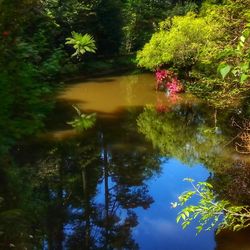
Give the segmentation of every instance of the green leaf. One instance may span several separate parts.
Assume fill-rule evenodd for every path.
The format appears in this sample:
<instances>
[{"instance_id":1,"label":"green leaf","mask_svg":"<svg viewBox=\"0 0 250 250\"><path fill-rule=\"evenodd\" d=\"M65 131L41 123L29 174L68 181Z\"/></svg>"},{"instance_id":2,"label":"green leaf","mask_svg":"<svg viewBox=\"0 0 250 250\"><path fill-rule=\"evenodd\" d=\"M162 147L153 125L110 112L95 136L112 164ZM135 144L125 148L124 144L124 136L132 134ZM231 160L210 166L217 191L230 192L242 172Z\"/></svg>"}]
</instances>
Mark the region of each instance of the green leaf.
<instances>
[{"instance_id":1,"label":"green leaf","mask_svg":"<svg viewBox=\"0 0 250 250\"><path fill-rule=\"evenodd\" d=\"M184 229L191 223L189 221L185 221L182 225L182 228Z\"/></svg>"},{"instance_id":2,"label":"green leaf","mask_svg":"<svg viewBox=\"0 0 250 250\"><path fill-rule=\"evenodd\" d=\"M210 183L206 182L198 182L198 186L204 186L209 188L213 188L213 187Z\"/></svg>"},{"instance_id":3,"label":"green leaf","mask_svg":"<svg viewBox=\"0 0 250 250\"><path fill-rule=\"evenodd\" d=\"M233 227L233 231L237 231L242 228L242 226L238 224Z\"/></svg>"},{"instance_id":4,"label":"green leaf","mask_svg":"<svg viewBox=\"0 0 250 250\"><path fill-rule=\"evenodd\" d=\"M203 228L201 225L196 227L197 230L197 234L199 234Z\"/></svg>"},{"instance_id":5,"label":"green leaf","mask_svg":"<svg viewBox=\"0 0 250 250\"><path fill-rule=\"evenodd\" d=\"M238 68L235 68L231 71L232 73L236 78L237 74L238 76L239 70Z\"/></svg>"},{"instance_id":6,"label":"green leaf","mask_svg":"<svg viewBox=\"0 0 250 250\"><path fill-rule=\"evenodd\" d=\"M244 72L248 71L249 69L249 62L244 62L246 63L242 63L240 66L240 69Z\"/></svg>"},{"instance_id":7,"label":"green leaf","mask_svg":"<svg viewBox=\"0 0 250 250\"><path fill-rule=\"evenodd\" d=\"M239 45L242 47L244 47L244 43L241 41L240 40Z\"/></svg>"},{"instance_id":8,"label":"green leaf","mask_svg":"<svg viewBox=\"0 0 250 250\"><path fill-rule=\"evenodd\" d=\"M224 65L220 65L218 70L219 70L220 73L224 81L225 78L228 74L232 68L233 67L227 64L222 64Z\"/></svg>"},{"instance_id":9,"label":"green leaf","mask_svg":"<svg viewBox=\"0 0 250 250\"><path fill-rule=\"evenodd\" d=\"M240 83L243 83L248 79L249 75L243 74L242 74L240 79Z\"/></svg>"},{"instance_id":10,"label":"green leaf","mask_svg":"<svg viewBox=\"0 0 250 250\"><path fill-rule=\"evenodd\" d=\"M182 214L179 214L176 219L177 224L180 220L181 216L181 215Z\"/></svg>"},{"instance_id":11,"label":"green leaf","mask_svg":"<svg viewBox=\"0 0 250 250\"><path fill-rule=\"evenodd\" d=\"M240 41L244 43L246 39L243 35L240 37Z\"/></svg>"}]
</instances>

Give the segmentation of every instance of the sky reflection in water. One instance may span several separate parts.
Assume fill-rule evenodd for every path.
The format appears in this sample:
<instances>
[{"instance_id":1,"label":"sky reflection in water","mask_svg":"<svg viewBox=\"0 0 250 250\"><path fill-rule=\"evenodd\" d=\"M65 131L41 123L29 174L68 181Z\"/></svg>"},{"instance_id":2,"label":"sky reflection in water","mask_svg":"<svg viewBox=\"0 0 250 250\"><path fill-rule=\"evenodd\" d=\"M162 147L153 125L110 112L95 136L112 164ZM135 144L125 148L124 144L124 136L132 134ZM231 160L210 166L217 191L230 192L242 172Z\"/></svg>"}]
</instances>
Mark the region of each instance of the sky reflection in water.
<instances>
[{"instance_id":1,"label":"sky reflection in water","mask_svg":"<svg viewBox=\"0 0 250 250\"><path fill-rule=\"evenodd\" d=\"M213 171L212 179L217 185L216 193L221 191L221 185L228 172L215 176L225 165L232 167L236 156L220 147L230 140L227 113L218 112L198 104L186 96L172 108L163 93L157 93L152 89L153 77L149 73L135 76L118 76L107 82L93 81L72 85L58 98L66 103L57 113L57 117L53 117L52 128L43 140L25 146L17 155L17 163L28 170L28 174L16 171L22 181L21 187L29 178L35 187L28 185L30 196L23 198L40 211L37 216L35 225L41 232L40 236L43 241L43 249L48 249L50 243L52 249L101 249L127 249L156 250L228 250L229 243L237 247L239 238L243 250L248 250L248 233L233 234L235 240L225 241L231 235L226 233L215 236L215 231L202 232L196 237L195 221L185 230L176 221L178 209L172 209L170 203L175 201L182 192L191 188L190 184L182 180L187 177L200 181L206 181ZM71 103L78 105L83 112L97 112L98 116L96 126L80 137L65 123L73 117ZM154 105L158 103L168 106L165 114L158 114L154 108L142 111L142 106L150 103ZM14 242L18 248L18 239L11 228L3 244ZM10 200L8 209L21 206ZM33 216L26 201L26 210ZM38 238L34 245L38 247L40 243ZM12 197L6 191L3 196ZM219 134L215 131L217 127L221 129ZM41 208L34 198L41 202ZM31 228L35 227L31 219ZM7 175L5 183L9 183Z\"/></svg>"},{"instance_id":2,"label":"sky reflection in water","mask_svg":"<svg viewBox=\"0 0 250 250\"><path fill-rule=\"evenodd\" d=\"M163 170L160 177L149 181L149 186L150 193L154 198L155 201L152 205L149 211L138 209L137 213L140 221L139 226L135 229L134 234L141 248L147 250L154 249L159 250L170 249L174 250L203 249L211 250L215 248L214 231L203 233L196 237L195 224L189 226L186 230L182 230L181 225L176 223L176 219L177 209L171 208L170 203L176 200L179 195L184 191L190 189L190 183L183 182L184 177L190 177L196 180L202 181L206 181L209 175L208 171L203 167L198 165L193 167L188 167L182 164L177 159L171 159L162 165Z\"/></svg>"},{"instance_id":3,"label":"sky reflection in water","mask_svg":"<svg viewBox=\"0 0 250 250\"><path fill-rule=\"evenodd\" d=\"M162 162L161 167L162 171L159 175L154 177L146 182L149 190L149 194L153 197L154 201L149 209L138 208L134 209L138 217L138 226L133 229L133 237L139 245L140 249L145 250L194 250L198 249L211 250L215 248L214 231L207 232L203 232L196 236L195 222L191 224L188 228L182 230L181 225L176 223L176 217L179 210L171 208L171 202L176 201L178 196L183 192L190 189L190 183L184 182L183 179L189 177L199 181L206 181L210 174L207 169L200 165L189 167L183 164L179 161L175 159L166 159L162 158ZM96 202L104 203L104 185L102 182L99 186L99 192L96 198ZM112 187L112 180L110 184Z\"/></svg>"}]
</instances>

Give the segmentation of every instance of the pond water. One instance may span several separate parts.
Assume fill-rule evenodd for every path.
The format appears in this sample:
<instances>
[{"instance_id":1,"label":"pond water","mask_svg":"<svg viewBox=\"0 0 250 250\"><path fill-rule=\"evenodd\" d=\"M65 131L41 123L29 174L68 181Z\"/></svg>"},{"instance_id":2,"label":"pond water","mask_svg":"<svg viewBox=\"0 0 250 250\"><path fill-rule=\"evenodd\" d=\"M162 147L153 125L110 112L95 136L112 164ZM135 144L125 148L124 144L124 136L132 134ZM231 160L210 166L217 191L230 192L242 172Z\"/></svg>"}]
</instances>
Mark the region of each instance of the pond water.
<instances>
[{"instance_id":1,"label":"pond water","mask_svg":"<svg viewBox=\"0 0 250 250\"><path fill-rule=\"evenodd\" d=\"M1 194L6 215L1 217L0 236L0 249L20 249L131 249L154 250L213 250L250 249L249 229L237 233L225 232L216 235L214 231L203 232L196 236L195 222L184 231L176 221L176 217L179 210L171 208L171 202L176 201L178 196L191 186L182 179L189 177L199 181L211 181L219 197L228 199L235 203L250 203L250 182L249 157L236 153L233 138L238 131L232 125L232 118L236 119L243 110L214 110L191 96L182 94L177 97L167 97L164 93L154 91L154 76L145 73L135 75L107 76L88 79L70 84L59 94L56 110L48 125L48 131L32 141L27 141L13 151L16 164L1 172ZM82 112L98 114L95 126L82 134L77 133L67 123L76 114L71 105L76 105Z\"/></svg>"}]
</instances>

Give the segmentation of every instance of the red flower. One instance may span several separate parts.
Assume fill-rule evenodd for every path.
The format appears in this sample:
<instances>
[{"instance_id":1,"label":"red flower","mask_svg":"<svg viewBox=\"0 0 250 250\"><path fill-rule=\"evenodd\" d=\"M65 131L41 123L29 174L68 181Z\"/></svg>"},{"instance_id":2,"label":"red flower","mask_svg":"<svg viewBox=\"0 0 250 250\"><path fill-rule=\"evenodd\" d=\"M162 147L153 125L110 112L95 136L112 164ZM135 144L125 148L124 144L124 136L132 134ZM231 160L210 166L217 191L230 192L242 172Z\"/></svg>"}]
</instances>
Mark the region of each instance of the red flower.
<instances>
[{"instance_id":1,"label":"red flower","mask_svg":"<svg viewBox=\"0 0 250 250\"><path fill-rule=\"evenodd\" d=\"M2 34L3 37L8 37L10 34L10 32L8 31L4 31Z\"/></svg>"}]
</instances>

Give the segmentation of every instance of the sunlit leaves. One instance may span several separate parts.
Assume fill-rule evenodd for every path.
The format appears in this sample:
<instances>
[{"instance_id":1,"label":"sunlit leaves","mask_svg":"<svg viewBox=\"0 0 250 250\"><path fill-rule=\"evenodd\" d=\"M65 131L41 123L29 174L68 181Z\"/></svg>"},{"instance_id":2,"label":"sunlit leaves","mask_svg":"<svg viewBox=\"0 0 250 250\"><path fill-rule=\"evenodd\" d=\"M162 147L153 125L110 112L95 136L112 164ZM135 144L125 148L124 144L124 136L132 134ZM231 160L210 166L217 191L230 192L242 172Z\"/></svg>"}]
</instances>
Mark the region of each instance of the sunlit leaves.
<instances>
[{"instance_id":1,"label":"sunlit leaves","mask_svg":"<svg viewBox=\"0 0 250 250\"><path fill-rule=\"evenodd\" d=\"M90 35L89 34L85 34L83 35L76 32L72 32L72 37L66 38L66 43L64 44L72 45L75 50L75 51L72 55L72 57L76 56L79 57L83 55L87 52L95 53L96 51L96 47L94 38Z\"/></svg>"},{"instance_id":2,"label":"sunlit leaves","mask_svg":"<svg viewBox=\"0 0 250 250\"><path fill-rule=\"evenodd\" d=\"M228 74L232 68L233 67L227 64L222 64L218 69L218 70L220 73L224 81L225 78Z\"/></svg>"},{"instance_id":3,"label":"sunlit leaves","mask_svg":"<svg viewBox=\"0 0 250 250\"><path fill-rule=\"evenodd\" d=\"M218 24L215 22L209 21L205 18L201 17L197 17L194 13L190 13L185 16L176 16L171 20L172 26L167 30L163 29L153 35L151 39L137 55L138 65L150 69L154 69L162 65L169 63L174 63L174 65L178 67L194 65L198 60L208 60L211 55L211 51L217 49L216 42L217 38L221 36L221 32L218 32Z\"/></svg>"},{"instance_id":4,"label":"sunlit leaves","mask_svg":"<svg viewBox=\"0 0 250 250\"><path fill-rule=\"evenodd\" d=\"M90 128L95 124L96 119L96 115L95 113L87 115L88 114L81 113L81 111L75 106L73 106L77 113L77 117L75 117L73 121L67 122L70 125L78 131L81 132Z\"/></svg>"},{"instance_id":5,"label":"sunlit leaves","mask_svg":"<svg viewBox=\"0 0 250 250\"><path fill-rule=\"evenodd\" d=\"M175 106L164 108L156 106L156 108L147 106L137 119L138 131L141 133L160 151L162 155L174 157L183 162L191 166L199 162L205 164L210 169L221 172L223 164L226 168L228 166L224 163L227 159L226 155L221 150L220 144L225 143L225 136L221 133L217 133L218 129L213 127L209 123L197 123L196 116L203 120L207 120L209 116L198 116L205 110L194 108L190 109L190 106L182 105Z\"/></svg>"},{"instance_id":6,"label":"sunlit leaves","mask_svg":"<svg viewBox=\"0 0 250 250\"><path fill-rule=\"evenodd\" d=\"M247 40L249 37L249 33L250 29L247 27L242 33L240 37L236 48L231 48L230 50L230 54L226 55L225 60L229 61L231 63L228 63L222 62L217 69L221 76L224 81L226 77L230 77L231 82L236 82L238 81L241 85L245 83L249 77L250 72L249 71L249 45L247 44ZM229 49L225 49L226 52ZM231 74L228 73L233 73Z\"/></svg>"},{"instance_id":7,"label":"sunlit leaves","mask_svg":"<svg viewBox=\"0 0 250 250\"><path fill-rule=\"evenodd\" d=\"M243 73L240 78L240 83L244 83L249 77L250 76Z\"/></svg>"},{"instance_id":8,"label":"sunlit leaves","mask_svg":"<svg viewBox=\"0 0 250 250\"><path fill-rule=\"evenodd\" d=\"M199 224L196 228L197 234L204 230L208 231L215 227L218 227L217 233L223 229L229 229L235 231L245 228L250 226L250 206L234 206L229 202L225 200L218 200L216 196L213 191L213 187L210 183L204 182L199 182L195 184L193 180L189 178L185 178L184 180L190 182L193 188L192 190L185 192L178 197L178 201L175 207L180 206L184 206L194 195L199 197L198 203L194 205L186 205L179 213L176 219L177 223L181 222L183 229L185 229L195 218L199 219Z\"/></svg>"},{"instance_id":9,"label":"sunlit leaves","mask_svg":"<svg viewBox=\"0 0 250 250\"><path fill-rule=\"evenodd\" d=\"M186 192L184 192L180 197L179 195L178 199L181 205L183 205L197 192L193 191L188 191Z\"/></svg>"}]
</instances>

